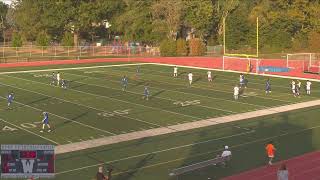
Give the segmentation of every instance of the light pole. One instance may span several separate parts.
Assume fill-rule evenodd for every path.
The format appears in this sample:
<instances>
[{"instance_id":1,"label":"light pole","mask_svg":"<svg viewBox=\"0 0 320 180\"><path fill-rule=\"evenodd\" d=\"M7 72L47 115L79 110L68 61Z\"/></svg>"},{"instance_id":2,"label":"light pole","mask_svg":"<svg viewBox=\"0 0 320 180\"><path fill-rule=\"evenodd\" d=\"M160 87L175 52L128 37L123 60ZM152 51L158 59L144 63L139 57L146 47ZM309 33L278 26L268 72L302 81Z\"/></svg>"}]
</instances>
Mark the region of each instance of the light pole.
<instances>
[{"instance_id":1,"label":"light pole","mask_svg":"<svg viewBox=\"0 0 320 180\"><path fill-rule=\"evenodd\" d=\"M0 27L2 28L3 40L3 46L5 46L5 27L3 17L1 14L1 25L0 23L1 26Z\"/></svg>"}]
</instances>

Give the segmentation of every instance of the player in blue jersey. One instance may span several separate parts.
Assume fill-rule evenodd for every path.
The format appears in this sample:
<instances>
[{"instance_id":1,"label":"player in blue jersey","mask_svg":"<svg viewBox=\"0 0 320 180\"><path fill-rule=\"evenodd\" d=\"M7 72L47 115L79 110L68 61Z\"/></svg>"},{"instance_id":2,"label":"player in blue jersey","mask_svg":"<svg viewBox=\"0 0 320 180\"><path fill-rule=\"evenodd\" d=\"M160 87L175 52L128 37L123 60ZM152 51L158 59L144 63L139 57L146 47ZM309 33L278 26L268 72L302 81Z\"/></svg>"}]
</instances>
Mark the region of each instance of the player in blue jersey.
<instances>
[{"instance_id":1,"label":"player in blue jersey","mask_svg":"<svg viewBox=\"0 0 320 180\"><path fill-rule=\"evenodd\" d=\"M149 100L150 93L147 85L146 87L145 85L144 90L144 94L143 99L148 100Z\"/></svg>"},{"instance_id":2,"label":"player in blue jersey","mask_svg":"<svg viewBox=\"0 0 320 180\"><path fill-rule=\"evenodd\" d=\"M125 75L121 80L122 87L122 91L125 91L127 89L128 83L128 79Z\"/></svg>"},{"instance_id":3,"label":"player in blue jersey","mask_svg":"<svg viewBox=\"0 0 320 180\"><path fill-rule=\"evenodd\" d=\"M12 92L8 94L7 99L7 106L9 110L12 103L13 103L14 97L14 93Z\"/></svg>"},{"instance_id":4,"label":"player in blue jersey","mask_svg":"<svg viewBox=\"0 0 320 180\"><path fill-rule=\"evenodd\" d=\"M42 130L39 132L43 132L46 125L47 125L48 129L49 127L48 132L51 132L51 129L49 123L49 113L47 112L43 112L43 118L42 122L43 126L42 124Z\"/></svg>"},{"instance_id":5,"label":"player in blue jersey","mask_svg":"<svg viewBox=\"0 0 320 180\"><path fill-rule=\"evenodd\" d=\"M136 71L136 78L138 78L140 73L140 66L138 64Z\"/></svg>"},{"instance_id":6,"label":"player in blue jersey","mask_svg":"<svg viewBox=\"0 0 320 180\"><path fill-rule=\"evenodd\" d=\"M271 85L269 77L266 82L266 89L265 90L266 94L271 93Z\"/></svg>"},{"instance_id":7,"label":"player in blue jersey","mask_svg":"<svg viewBox=\"0 0 320 180\"><path fill-rule=\"evenodd\" d=\"M67 81L64 79L62 79L61 82L61 87L65 89L67 88Z\"/></svg>"}]
</instances>

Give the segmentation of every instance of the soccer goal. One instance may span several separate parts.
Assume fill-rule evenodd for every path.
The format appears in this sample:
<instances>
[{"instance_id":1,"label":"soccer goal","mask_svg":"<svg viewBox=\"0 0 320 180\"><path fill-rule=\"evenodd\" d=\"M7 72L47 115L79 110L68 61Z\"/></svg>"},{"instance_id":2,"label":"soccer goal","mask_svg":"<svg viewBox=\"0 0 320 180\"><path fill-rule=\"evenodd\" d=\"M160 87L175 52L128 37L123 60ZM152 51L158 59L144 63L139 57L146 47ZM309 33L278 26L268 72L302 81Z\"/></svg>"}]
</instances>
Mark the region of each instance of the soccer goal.
<instances>
[{"instance_id":1,"label":"soccer goal","mask_svg":"<svg viewBox=\"0 0 320 180\"><path fill-rule=\"evenodd\" d=\"M320 59L319 54L313 53L296 53L292 54L287 54L286 58L287 62L287 67L298 71L314 73L319 73L320 71Z\"/></svg>"},{"instance_id":2,"label":"soccer goal","mask_svg":"<svg viewBox=\"0 0 320 180\"><path fill-rule=\"evenodd\" d=\"M228 70L244 72L251 73L258 73L259 61L259 59L257 58L252 58L246 57L248 58L229 56L223 56L222 69L224 70Z\"/></svg>"}]
</instances>

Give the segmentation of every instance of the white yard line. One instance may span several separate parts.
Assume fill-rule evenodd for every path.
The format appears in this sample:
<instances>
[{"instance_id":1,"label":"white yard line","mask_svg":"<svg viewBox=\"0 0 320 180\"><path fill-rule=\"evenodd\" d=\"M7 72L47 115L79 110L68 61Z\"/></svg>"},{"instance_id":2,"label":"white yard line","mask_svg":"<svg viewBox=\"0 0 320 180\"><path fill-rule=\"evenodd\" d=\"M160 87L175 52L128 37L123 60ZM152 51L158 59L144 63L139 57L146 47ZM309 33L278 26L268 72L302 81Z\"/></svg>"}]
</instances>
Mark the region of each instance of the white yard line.
<instances>
[{"instance_id":1,"label":"white yard line","mask_svg":"<svg viewBox=\"0 0 320 180\"><path fill-rule=\"evenodd\" d=\"M298 109L316 106L320 105L320 100L311 101L295 104L272 108L255 111L215 118L202 120L194 122L190 122L176 125L168 126L168 128L158 128L142 131L138 131L130 133L114 136L107 137L83 142L64 145L58 146L56 150L57 154L65 153L75 151L106 145L138 139L166 134L194 129L208 126L237 121L259 117L279 113L286 112Z\"/></svg>"},{"instance_id":2,"label":"white yard line","mask_svg":"<svg viewBox=\"0 0 320 180\"><path fill-rule=\"evenodd\" d=\"M8 124L10 124L10 125L22 130L27 132L31 134L39 137L50 142L56 144L54 145L59 145L61 144L57 142L45 137L33 132L19 126L12 123L1 118L0 117L0 121L2 121Z\"/></svg>"},{"instance_id":3,"label":"white yard line","mask_svg":"<svg viewBox=\"0 0 320 180\"><path fill-rule=\"evenodd\" d=\"M203 89L211 91L221 92L229 94L231 94L230 96L234 95L233 94L232 88L230 91L226 91L214 89L210 89L203 86L199 86L199 85L197 86L190 86L192 87L200 89ZM263 99L267 99L277 101L287 102L285 103L292 102L290 101L283 100L279 99L276 99L268 97L257 95L252 95L250 96L255 97ZM160 81L160 83L172 85L181 86L185 87L186 86L180 83L176 84L174 84L167 82L162 81L161 83ZM151 74L149 75L151 76L166 77L166 76ZM132 71L121 70L126 72L130 72ZM289 91L289 88L288 89Z\"/></svg>"},{"instance_id":4,"label":"white yard line","mask_svg":"<svg viewBox=\"0 0 320 180\"><path fill-rule=\"evenodd\" d=\"M72 91L85 94L91 95L97 97L106 98L104 99L109 99L121 102L128 104L130 104L143 107L146 108L158 110L165 112L167 112L173 114L181 115L187 117L196 119L200 119L200 118L193 116L188 115L175 112L158 108L153 107L144 105L122 100L106 96L100 95L95 94L83 91L81 91L73 89L69 89L67 90ZM52 86L50 85L45 83L37 82L39 81L34 81L22 78L20 78L12 76L6 75L9 77L19 79L26 81L32 82L45 85L48 86Z\"/></svg>"},{"instance_id":5,"label":"white yard line","mask_svg":"<svg viewBox=\"0 0 320 180\"><path fill-rule=\"evenodd\" d=\"M68 121L70 121L77 124L93 129L99 131L110 134L111 135L116 135L116 134L105 130L94 127L80 122L76 121L73 120L65 117L63 117L59 115L52 113L49 111L40 109L26 104L21 103L15 100L14 103L20 104L20 105L28 107L35 110L43 112L44 111L45 111L54 116L58 117L62 119L64 119ZM0 98L5 99L4 97L0 97Z\"/></svg>"},{"instance_id":6,"label":"white yard line","mask_svg":"<svg viewBox=\"0 0 320 180\"><path fill-rule=\"evenodd\" d=\"M100 109L89 106L82 104L74 102L59 98L55 96L51 96L47 94L45 94L35 91L27 89L20 88L16 86L8 85L9 84L0 83L1 84L5 85L6 86L22 90L23 91L25 91L37 94L48 97L59 100L65 102L66 102L80 106L85 107L91 109L93 109L100 112L107 112L104 110ZM131 118L133 117L126 116L119 114L117 115L123 117L130 119L141 122L151 125L157 126L158 127L162 127L162 126L157 124L141 120L136 118ZM7 76L10 77L12 76ZM114 133L113 135L115 135Z\"/></svg>"},{"instance_id":7,"label":"white yard line","mask_svg":"<svg viewBox=\"0 0 320 180\"><path fill-rule=\"evenodd\" d=\"M249 73L242 71L238 71L226 70L210 68L199 67L189 66L179 65L171 64L153 63L145 63L148 64L159 65L163 66L167 66L174 67L174 66L187 68L196 69L207 70L211 70L225 72L230 72L239 74L243 73L258 76L275 77L279 78L292 79L307 80L316 82L320 82L320 80L316 79L303 78L291 76L283 76L279 75L265 74Z\"/></svg>"},{"instance_id":8,"label":"white yard line","mask_svg":"<svg viewBox=\"0 0 320 180\"><path fill-rule=\"evenodd\" d=\"M209 96L200 95L191 93L188 93L180 91L175 91L181 89L185 89L189 87L180 88L172 90L168 89L164 89L151 86L149 87L153 87L153 89L156 89L162 91L160 90L164 90L169 92L173 92L185 94L201 97L206 98L212 99L216 99L230 102L235 103L243 104L245 105L249 105L257 107L261 107L265 108L268 106L265 106L253 104L242 102L231 100L220 98L213 97ZM102 78L100 78L89 76L75 74L68 72L70 73L65 73L67 74L71 74L77 76L83 77L87 77L93 79L97 79L102 80ZM115 82L117 81L111 80L110 80L108 81ZM128 83L134 85L136 84L130 83ZM142 85L137 85L140 86L144 86ZM119 83L118 81L117 83ZM201 89L200 87L199 89Z\"/></svg>"},{"instance_id":9,"label":"white yard line","mask_svg":"<svg viewBox=\"0 0 320 180\"><path fill-rule=\"evenodd\" d=\"M206 106L197 104L198 105L194 105L192 106L197 106L205 108L210 109L226 112L231 113L236 113L236 112L228 110L226 110L218 108ZM113 88L108 86L98 85L96 84L86 83L78 81L77 82L77 83L82 84L90 85L92 86L101 87L107 89L111 89L120 91L120 89ZM151 94L150 98L153 98L167 100L173 102L181 101L182 100L177 100L169 98L165 98L156 96L156 97ZM66 74L70 74L76 76L86 77L91 78L91 76L79 75L71 73L64 73ZM141 93L134 92L132 91L127 90L125 91L133 94L141 95ZM160 89L158 90L163 90L168 91L165 89ZM116 81L110 80L108 80L114 82ZM97 79L101 79L99 78L94 78Z\"/></svg>"},{"instance_id":10,"label":"white yard line","mask_svg":"<svg viewBox=\"0 0 320 180\"><path fill-rule=\"evenodd\" d=\"M194 143L179 146L175 146L170 148L154 151L147 153L140 154L123 158L106 162L107 163L113 163L122 161L136 158L146 156L152 154L156 154L170 151L184 148L189 147L195 146L197 145L204 144L219 140L226 139L239 136L250 134L255 132L254 130L250 130L250 131L245 132L231 135L218 138L211 139ZM97 164L86 166L83 167L70 170L68 170L56 173L57 175L62 174L63 174L80 170L101 165L101 163L100 163L98 164Z\"/></svg>"},{"instance_id":11,"label":"white yard line","mask_svg":"<svg viewBox=\"0 0 320 180\"><path fill-rule=\"evenodd\" d=\"M100 68L113 67L130 66L143 65L148 64L150 63L134 63L130 64L121 64L111 65L95 66L76 67L72 68L59 68L49 69L33 70L17 71L1 72L0 71L0 75L7 74L14 74L27 73L38 72L42 72L59 71L71 70L86 69L91 69Z\"/></svg>"},{"instance_id":12,"label":"white yard line","mask_svg":"<svg viewBox=\"0 0 320 180\"><path fill-rule=\"evenodd\" d=\"M288 133L288 132L278 135L270 137L258 139L256 140L246 142L231 146L232 150L246 145L255 143L260 142L264 142L268 140L276 138L306 131L313 129L320 128L320 126L315 126L313 127L312 127L293 132ZM186 147L191 146L197 145L198 143L194 143L194 145L190 144L182 146L179 147L179 146L162 150L156 151L151 152L128 157L110 161L102 162L105 164L109 164L117 162L145 156L152 154L156 154L173 150ZM146 166L144 166L138 169L144 169L174 162L204 155L209 154L220 152L224 149L222 148L218 148L220 149L216 149L202 153L196 153L195 155L187 156L189 157L178 158L168 161L166 161ZM62 174L64 174L72 172L90 168L100 166L103 164L101 163L97 163L99 164L95 164L78 168L68 170L56 173L57 175ZM130 171L134 171L134 169L130 169L132 170L118 172L113 174L113 175L117 175L129 172ZM213 140L209 140L207 141L199 142L202 143L207 143ZM222 137L222 139L225 139L229 137L227 135L226 137ZM254 132L248 131L247 134L253 133ZM239 135L234 135L236 136L240 135L238 134ZM243 135L245 134L244 132ZM213 139L216 140L218 139Z\"/></svg>"}]
</instances>

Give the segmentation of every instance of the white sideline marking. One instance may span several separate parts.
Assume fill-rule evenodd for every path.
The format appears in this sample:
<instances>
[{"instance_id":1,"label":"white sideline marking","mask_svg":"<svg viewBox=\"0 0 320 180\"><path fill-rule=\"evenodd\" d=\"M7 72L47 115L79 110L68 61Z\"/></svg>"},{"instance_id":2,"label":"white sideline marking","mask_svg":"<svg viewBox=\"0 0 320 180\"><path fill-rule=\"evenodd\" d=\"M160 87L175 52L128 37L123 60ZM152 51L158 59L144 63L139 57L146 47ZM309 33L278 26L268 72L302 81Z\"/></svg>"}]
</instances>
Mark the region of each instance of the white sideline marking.
<instances>
[{"instance_id":1,"label":"white sideline marking","mask_svg":"<svg viewBox=\"0 0 320 180\"><path fill-rule=\"evenodd\" d=\"M116 134L105 130L94 127L80 122L72 120L68 118L63 117L59 115L52 113L48 111L46 111L50 114L54 116L58 117L62 119L64 119L68 121L75 122L73 123L79 124L86 127L100 131L113 135L117 135ZM43 112L44 111L40 109L26 104L21 103L17 101L15 101L15 103L28 107L35 110ZM0 98L5 99L4 97L0 97Z\"/></svg>"},{"instance_id":2,"label":"white sideline marking","mask_svg":"<svg viewBox=\"0 0 320 180\"><path fill-rule=\"evenodd\" d=\"M173 114L181 115L186 117L198 119L201 119L197 117L184 114L172 111L166 110L159 108L149 106L141 104L139 104L127 101L114 98L107 96L100 95L87 92L83 91L81 91L73 89L68 89L69 91L73 91L85 94L88 94L97 97L105 98L106 99L110 99L121 102L128 104L131 104L144 107L147 108L154 109L166 112ZM34 81L22 78L20 78L12 76L6 75L7 77L19 79L26 81L32 82L40 84L43 84L49 86L48 84L39 82L38 81Z\"/></svg>"},{"instance_id":3,"label":"white sideline marking","mask_svg":"<svg viewBox=\"0 0 320 180\"><path fill-rule=\"evenodd\" d=\"M320 100L311 101L290 105L286 105L281 107L271 108L250 112L241 113L227 116L201 120L195 122L191 122L182 124L165 127L158 128L142 131L138 131L130 133L113 136L87 141L80 143L76 143L65 145L61 145L56 147L56 153L58 154L91 148L106 145L122 142L139 139L143 138L156 136L166 134L200 128L224 123L237 121L259 117L279 113L286 112L298 109L316 106L320 105Z\"/></svg>"},{"instance_id":4,"label":"white sideline marking","mask_svg":"<svg viewBox=\"0 0 320 180\"><path fill-rule=\"evenodd\" d=\"M57 71L71 70L88 69L100 68L113 67L130 66L142 65L149 64L151 63L135 63L133 64L122 64L112 65L96 66L86 66L82 67L66 68L58 68L50 69L34 70L18 71L1 72L0 71L0 75L9 74L14 74L25 73L40 72Z\"/></svg>"},{"instance_id":5,"label":"white sideline marking","mask_svg":"<svg viewBox=\"0 0 320 180\"><path fill-rule=\"evenodd\" d=\"M133 156L131 156L124 158L107 162L108 163L112 163L121 161L131 159L140 157L145 156L151 154L155 154L169 151L179 149L193 146L201 144L205 144L210 142L219 140L226 139L239 136L250 134L256 132L253 130L245 132L236 134L235 134L223 137L211 139L210 140L202 141L195 143L186 144L186 145L177 146L170 148L160 150L151 152L149 153L145 153ZM101 165L101 163L93 165L83 167L70 170L59 172L55 174L64 174L70 172L71 172L96 166Z\"/></svg>"},{"instance_id":6,"label":"white sideline marking","mask_svg":"<svg viewBox=\"0 0 320 180\"><path fill-rule=\"evenodd\" d=\"M82 106L87 108L97 110L95 111L100 111L104 113L108 113L107 112L101 109L96 108L89 106L74 102L53 96L52 96L38 92L31 90L23 89L16 86L8 85L9 84L0 83L6 86L12 87L18 89L25 91L31 92L37 94L38 94L55 99L57 99L61 101L62 104L62 101L77 105ZM145 121L135 118L123 115L118 114L118 116L125 117L125 118L137 121L142 122L149 125L153 125L158 127L162 127L162 126L157 124ZM8 77L19 79L26 81L30 81L36 83L45 84L40 82L25 79L11 76L5 75ZM115 135L114 132L113 135ZM47 85L46 83L45 85Z\"/></svg>"},{"instance_id":7,"label":"white sideline marking","mask_svg":"<svg viewBox=\"0 0 320 180\"><path fill-rule=\"evenodd\" d=\"M40 135L28 130L23 128L19 126L9 122L1 118L0 117L0 121L2 121L13 126L29 133L39 137L46 140L51 142L57 145L61 145L59 143L50 139Z\"/></svg>"},{"instance_id":8,"label":"white sideline marking","mask_svg":"<svg viewBox=\"0 0 320 180\"><path fill-rule=\"evenodd\" d=\"M170 64L154 63L146 63L146 64L166 66L174 67L174 66L187 68L196 69L207 70L211 70L225 72L230 72L239 74L244 73L252 75L259 76L275 77L289 79L310 80L308 81L320 82L320 80L316 79L296 77L294 76L283 76L279 75L265 74L249 73L242 71L238 71L226 70L210 68L198 67L189 66L181 65Z\"/></svg>"}]
</instances>

